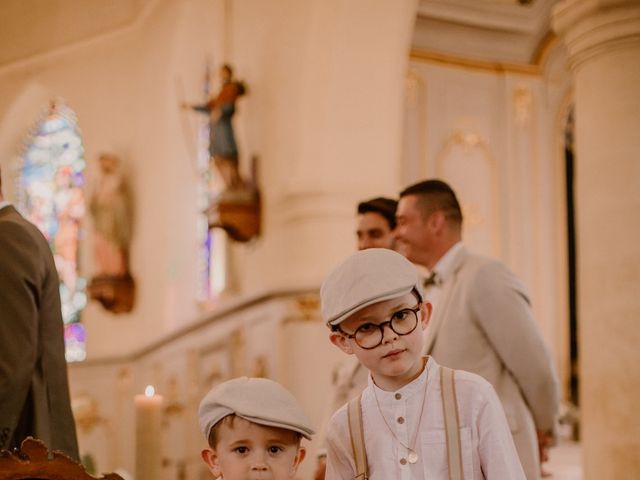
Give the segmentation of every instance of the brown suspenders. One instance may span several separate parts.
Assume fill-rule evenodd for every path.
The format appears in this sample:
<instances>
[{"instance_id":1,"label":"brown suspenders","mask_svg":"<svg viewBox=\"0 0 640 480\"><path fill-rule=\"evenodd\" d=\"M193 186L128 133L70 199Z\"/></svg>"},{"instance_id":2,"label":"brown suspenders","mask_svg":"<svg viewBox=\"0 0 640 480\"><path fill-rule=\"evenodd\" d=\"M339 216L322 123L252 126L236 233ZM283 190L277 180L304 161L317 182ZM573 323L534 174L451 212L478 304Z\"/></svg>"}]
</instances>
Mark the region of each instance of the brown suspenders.
<instances>
[{"instance_id":1,"label":"brown suspenders","mask_svg":"<svg viewBox=\"0 0 640 480\"><path fill-rule=\"evenodd\" d=\"M440 367L440 380L447 449L449 477L450 480L463 480L462 454L459 433L459 419L454 377L455 370L445 367ZM361 394L348 402L348 421L356 473L355 480L369 480L368 464L364 440L361 406Z\"/></svg>"}]
</instances>

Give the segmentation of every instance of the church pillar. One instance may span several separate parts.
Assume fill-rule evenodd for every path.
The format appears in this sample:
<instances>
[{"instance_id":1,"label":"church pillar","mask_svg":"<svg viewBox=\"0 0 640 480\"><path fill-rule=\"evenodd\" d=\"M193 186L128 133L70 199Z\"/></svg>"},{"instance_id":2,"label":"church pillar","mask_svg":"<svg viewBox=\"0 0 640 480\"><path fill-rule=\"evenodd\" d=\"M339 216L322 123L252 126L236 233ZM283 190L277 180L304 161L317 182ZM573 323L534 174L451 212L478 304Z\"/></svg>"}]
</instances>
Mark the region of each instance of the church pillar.
<instances>
[{"instance_id":1,"label":"church pillar","mask_svg":"<svg viewBox=\"0 0 640 480\"><path fill-rule=\"evenodd\" d=\"M242 15L243 2L237 2L237 16L245 22L238 35L238 64L261 66L259 90L251 99L265 104L254 116L252 130L264 137L259 149L264 212L263 236L258 247L239 259L239 269L250 268L257 273L243 279L243 291L259 291L268 288L317 288L331 266L356 248L355 223L357 202L376 196L396 196L400 188L400 161L402 150L403 95L411 41L418 4L417 0L378 0L313 0L303 1L278 0L269 3L268 14L272 23L263 42L248 44L245 39L264 29L265 18ZM259 23L247 25L254 18L259 18Z\"/></svg>"},{"instance_id":2,"label":"church pillar","mask_svg":"<svg viewBox=\"0 0 640 480\"><path fill-rule=\"evenodd\" d=\"M582 430L585 479L618 478L640 478L640 417L636 412L640 396L640 294L640 78L640 3L636 0L563 0L553 10L554 29L564 40L569 52L575 83L576 141L576 186L579 332Z\"/></svg>"}]
</instances>

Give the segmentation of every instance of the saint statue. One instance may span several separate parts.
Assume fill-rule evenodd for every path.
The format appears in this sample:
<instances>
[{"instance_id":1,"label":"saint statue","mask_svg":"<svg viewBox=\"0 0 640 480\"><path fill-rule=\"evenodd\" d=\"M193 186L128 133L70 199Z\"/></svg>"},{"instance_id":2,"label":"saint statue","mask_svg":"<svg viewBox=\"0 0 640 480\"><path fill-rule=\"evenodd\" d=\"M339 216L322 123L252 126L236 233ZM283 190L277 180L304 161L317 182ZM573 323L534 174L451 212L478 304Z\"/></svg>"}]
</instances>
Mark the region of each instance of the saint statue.
<instances>
[{"instance_id":1,"label":"saint statue","mask_svg":"<svg viewBox=\"0 0 640 480\"><path fill-rule=\"evenodd\" d=\"M211 97L206 104L198 105L183 104L183 108L190 108L197 111L207 113L210 119L210 129L209 150L210 160L217 168L225 184L227 190L235 190L243 188L243 182L239 172L239 163L238 150L232 122L232 118L235 113L237 99L247 92L243 82L238 81L233 78L233 68L225 63L220 69L221 85L219 92Z\"/></svg>"},{"instance_id":2,"label":"saint statue","mask_svg":"<svg viewBox=\"0 0 640 480\"><path fill-rule=\"evenodd\" d=\"M118 156L108 153L102 153L99 158L100 173L90 197L89 208L93 222L93 256L96 269L96 273L89 286L89 292L92 298L99 300L105 308L118 313L131 310L133 299L133 282L129 270L129 250L132 228L131 200L128 185L120 169Z\"/></svg>"},{"instance_id":3,"label":"saint statue","mask_svg":"<svg viewBox=\"0 0 640 480\"><path fill-rule=\"evenodd\" d=\"M210 170L214 164L226 186L223 192L210 192L214 200L206 211L210 228L223 228L234 241L246 242L258 236L260 232L261 202L256 179L257 155L251 159L251 178L247 181L243 180L239 171L239 155L232 122L232 118L235 113L237 99L246 93L245 83L234 79L232 66L225 64L220 67L221 89L203 105L182 103L182 108L209 114L210 135L209 142Z\"/></svg>"}]
</instances>

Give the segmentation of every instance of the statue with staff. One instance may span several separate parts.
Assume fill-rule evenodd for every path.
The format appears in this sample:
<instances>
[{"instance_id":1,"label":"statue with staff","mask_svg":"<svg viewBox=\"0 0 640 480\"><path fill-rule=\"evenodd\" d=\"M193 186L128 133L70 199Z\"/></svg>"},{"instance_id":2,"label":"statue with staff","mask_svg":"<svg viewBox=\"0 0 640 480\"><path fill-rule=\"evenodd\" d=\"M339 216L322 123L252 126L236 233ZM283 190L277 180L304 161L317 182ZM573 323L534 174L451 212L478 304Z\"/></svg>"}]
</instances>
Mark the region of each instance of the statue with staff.
<instances>
[{"instance_id":1,"label":"statue with staff","mask_svg":"<svg viewBox=\"0 0 640 480\"><path fill-rule=\"evenodd\" d=\"M221 87L219 92L211 96L205 104L193 104L183 103L183 108L192 109L209 115L210 130L209 147L210 162L213 162L220 173L227 190L235 190L243 188L243 182L239 170L239 158L237 144L235 138L232 120L236 110L236 102L238 98L246 93L246 88L243 82L233 79L233 68L229 64L225 64L220 67Z\"/></svg>"},{"instance_id":2,"label":"statue with staff","mask_svg":"<svg viewBox=\"0 0 640 480\"><path fill-rule=\"evenodd\" d=\"M260 198L255 179L256 157L252 159L251 178L248 182L242 179L239 168L239 154L232 121L236 108L237 99L247 93L244 82L234 79L233 68L228 64L223 64L219 71L221 82L220 90L215 93L203 104L192 104L182 101L181 108L209 114L209 161L210 169L215 165L225 185L225 190L216 196L214 202L207 211L210 228L223 228L235 241L246 242L257 236L260 229Z\"/></svg>"}]
</instances>

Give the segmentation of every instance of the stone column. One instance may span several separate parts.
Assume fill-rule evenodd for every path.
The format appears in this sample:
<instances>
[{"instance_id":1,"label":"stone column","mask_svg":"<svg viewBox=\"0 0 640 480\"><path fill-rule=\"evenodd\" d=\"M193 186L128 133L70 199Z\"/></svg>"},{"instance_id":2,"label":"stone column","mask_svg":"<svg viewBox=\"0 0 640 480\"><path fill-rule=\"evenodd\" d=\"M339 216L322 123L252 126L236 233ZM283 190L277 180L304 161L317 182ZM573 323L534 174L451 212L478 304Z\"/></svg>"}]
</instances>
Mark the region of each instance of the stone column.
<instances>
[{"instance_id":1,"label":"stone column","mask_svg":"<svg viewBox=\"0 0 640 480\"><path fill-rule=\"evenodd\" d=\"M563 0L553 10L553 25L568 47L575 83L576 137L576 189L578 269L578 285L581 406L585 479L622 478L640 478L640 416L637 411L640 395L640 2L636 0Z\"/></svg>"}]
</instances>

